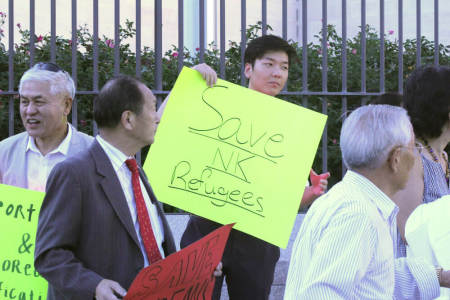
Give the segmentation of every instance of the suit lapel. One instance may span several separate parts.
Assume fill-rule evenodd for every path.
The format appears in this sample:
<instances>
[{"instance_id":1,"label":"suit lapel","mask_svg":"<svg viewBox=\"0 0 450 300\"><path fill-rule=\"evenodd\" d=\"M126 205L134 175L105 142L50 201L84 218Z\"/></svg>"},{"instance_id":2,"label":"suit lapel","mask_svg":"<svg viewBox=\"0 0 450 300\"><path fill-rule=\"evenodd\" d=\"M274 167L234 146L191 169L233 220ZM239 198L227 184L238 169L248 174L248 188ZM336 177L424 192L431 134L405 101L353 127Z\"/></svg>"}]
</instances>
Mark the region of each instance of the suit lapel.
<instances>
[{"instance_id":1,"label":"suit lapel","mask_svg":"<svg viewBox=\"0 0 450 300\"><path fill-rule=\"evenodd\" d=\"M137 235L134 227L129 209L122 187L109 159L97 140L94 141L90 150L95 162L97 171L103 178L100 180L100 184L108 200L112 206L121 222L137 245L139 246Z\"/></svg>"}]
</instances>

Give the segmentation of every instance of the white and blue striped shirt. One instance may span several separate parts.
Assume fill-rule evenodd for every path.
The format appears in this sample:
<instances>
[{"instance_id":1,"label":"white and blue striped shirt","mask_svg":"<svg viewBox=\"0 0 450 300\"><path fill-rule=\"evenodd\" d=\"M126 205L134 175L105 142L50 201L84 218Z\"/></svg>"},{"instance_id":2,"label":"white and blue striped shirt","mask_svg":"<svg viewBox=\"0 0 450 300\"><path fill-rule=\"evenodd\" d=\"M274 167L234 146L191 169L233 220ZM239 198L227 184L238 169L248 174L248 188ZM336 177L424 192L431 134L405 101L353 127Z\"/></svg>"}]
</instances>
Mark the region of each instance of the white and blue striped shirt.
<instances>
[{"instance_id":1,"label":"white and blue striped shirt","mask_svg":"<svg viewBox=\"0 0 450 300\"><path fill-rule=\"evenodd\" d=\"M394 248L397 242L394 238L397 232L396 219L398 208L391 199L366 178L349 170L342 181L334 186L329 192L315 201L305 217L294 244L287 280L284 299L392 299L394 294Z\"/></svg>"}]
</instances>

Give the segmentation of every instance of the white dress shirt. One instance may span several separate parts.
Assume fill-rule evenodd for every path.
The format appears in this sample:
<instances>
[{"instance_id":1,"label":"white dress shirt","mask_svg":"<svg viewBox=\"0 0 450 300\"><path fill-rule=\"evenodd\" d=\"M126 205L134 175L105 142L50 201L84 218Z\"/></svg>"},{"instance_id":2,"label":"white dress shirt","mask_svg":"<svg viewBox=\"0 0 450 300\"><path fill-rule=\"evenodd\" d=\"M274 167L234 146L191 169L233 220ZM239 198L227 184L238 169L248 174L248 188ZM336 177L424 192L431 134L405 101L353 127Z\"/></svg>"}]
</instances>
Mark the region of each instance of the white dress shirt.
<instances>
[{"instance_id":1,"label":"white dress shirt","mask_svg":"<svg viewBox=\"0 0 450 300\"><path fill-rule=\"evenodd\" d=\"M450 196L445 196L432 202L420 205L413 211L407 220L405 227L405 237L408 242L407 253L408 258L419 258L423 259L431 265L443 267L446 270L450 269L450 204ZM440 298L432 297L438 299L450 299L450 288L440 288Z\"/></svg>"},{"instance_id":2,"label":"white dress shirt","mask_svg":"<svg viewBox=\"0 0 450 300\"><path fill-rule=\"evenodd\" d=\"M392 299L394 292L394 262L393 237L396 231L396 216L399 208L379 189L370 181L364 177L349 170L341 182L337 184L327 193L315 201L307 213L294 243L288 274L284 299Z\"/></svg>"},{"instance_id":3,"label":"white dress shirt","mask_svg":"<svg viewBox=\"0 0 450 300\"><path fill-rule=\"evenodd\" d=\"M137 215L136 207L132 185L132 174L125 163L126 160L133 157L127 157L126 155L106 141L99 135L95 137L109 158L115 171L123 190L130 212L134 226L139 242L141 251L144 257L144 267L148 266L149 264L143 242L141 237ZM140 177L140 183L141 189L150 219L153 232L162 258L165 257L162 245L164 238L164 234L162 222L159 216L155 205L151 201L145 187Z\"/></svg>"},{"instance_id":4,"label":"white dress shirt","mask_svg":"<svg viewBox=\"0 0 450 300\"><path fill-rule=\"evenodd\" d=\"M46 183L48 176L55 165L60 162L66 159L72 136L72 129L70 125L68 125L68 133L64 139L57 148L48 153L44 156L39 150L36 145L33 137L29 137L26 149L27 171L27 188L33 190L45 192Z\"/></svg>"}]
</instances>

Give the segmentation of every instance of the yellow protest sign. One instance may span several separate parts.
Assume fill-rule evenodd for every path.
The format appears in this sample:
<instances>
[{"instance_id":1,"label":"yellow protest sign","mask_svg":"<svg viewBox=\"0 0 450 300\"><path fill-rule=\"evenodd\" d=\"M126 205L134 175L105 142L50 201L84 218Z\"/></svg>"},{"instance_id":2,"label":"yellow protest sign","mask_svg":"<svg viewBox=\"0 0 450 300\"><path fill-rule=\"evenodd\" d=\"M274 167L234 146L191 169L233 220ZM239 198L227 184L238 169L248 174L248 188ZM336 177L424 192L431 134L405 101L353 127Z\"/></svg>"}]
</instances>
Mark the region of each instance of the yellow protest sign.
<instances>
[{"instance_id":1,"label":"yellow protest sign","mask_svg":"<svg viewBox=\"0 0 450 300\"><path fill-rule=\"evenodd\" d=\"M327 116L222 80L210 89L198 72L185 67L180 74L172 92L144 167L159 200L189 212L215 221L222 224L236 223L234 228L284 248L288 242L308 176L326 120Z\"/></svg>"},{"instance_id":2,"label":"yellow protest sign","mask_svg":"<svg viewBox=\"0 0 450 300\"><path fill-rule=\"evenodd\" d=\"M47 282L34 270L34 250L39 211L44 197L44 193L24 189L8 185L0 184L0 226L1 230L0 237L0 299L27 299L43 300L47 298Z\"/></svg>"}]
</instances>

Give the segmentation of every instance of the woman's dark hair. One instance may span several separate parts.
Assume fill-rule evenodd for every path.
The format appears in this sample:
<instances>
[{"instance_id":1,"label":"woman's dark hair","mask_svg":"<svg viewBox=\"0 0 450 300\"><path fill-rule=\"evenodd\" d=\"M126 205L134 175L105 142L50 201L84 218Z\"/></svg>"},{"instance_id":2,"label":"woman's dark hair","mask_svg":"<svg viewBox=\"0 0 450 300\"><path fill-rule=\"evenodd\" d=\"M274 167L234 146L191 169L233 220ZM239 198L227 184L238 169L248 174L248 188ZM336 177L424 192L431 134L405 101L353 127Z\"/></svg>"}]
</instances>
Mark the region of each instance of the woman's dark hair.
<instances>
[{"instance_id":1,"label":"woman's dark hair","mask_svg":"<svg viewBox=\"0 0 450 300\"><path fill-rule=\"evenodd\" d=\"M385 93L376 97L371 103L372 104L384 104L388 105L401 107L403 103L403 99L402 95L399 94L394 92L388 92L386 93Z\"/></svg>"},{"instance_id":2,"label":"woman's dark hair","mask_svg":"<svg viewBox=\"0 0 450 300\"><path fill-rule=\"evenodd\" d=\"M442 133L442 128L449 120L450 94L450 68L443 66L435 66L430 65L420 67L413 71L407 79L403 100L405 109L408 111L416 136L423 139L439 137Z\"/></svg>"}]
</instances>

